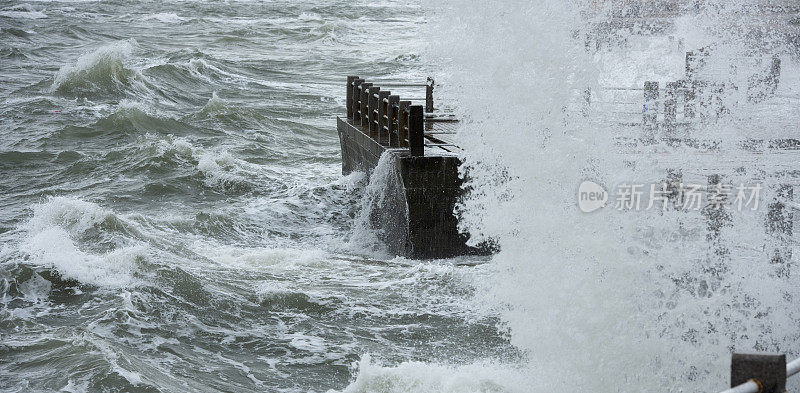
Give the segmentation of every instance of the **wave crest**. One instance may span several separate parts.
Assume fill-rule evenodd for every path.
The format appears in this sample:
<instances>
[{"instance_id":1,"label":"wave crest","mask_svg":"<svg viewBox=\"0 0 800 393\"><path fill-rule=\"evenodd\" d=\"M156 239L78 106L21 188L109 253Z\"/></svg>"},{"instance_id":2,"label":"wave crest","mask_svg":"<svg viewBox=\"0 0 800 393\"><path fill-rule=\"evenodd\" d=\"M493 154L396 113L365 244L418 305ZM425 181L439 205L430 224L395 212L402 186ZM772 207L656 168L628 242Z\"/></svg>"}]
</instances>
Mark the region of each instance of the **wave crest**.
<instances>
[{"instance_id":1,"label":"wave crest","mask_svg":"<svg viewBox=\"0 0 800 393\"><path fill-rule=\"evenodd\" d=\"M26 3L17 5L1 10L0 11L0 16L16 19L40 19L47 18L48 16L31 5Z\"/></svg>"},{"instance_id":2,"label":"wave crest","mask_svg":"<svg viewBox=\"0 0 800 393\"><path fill-rule=\"evenodd\" d=\"M105 287L121 287L133 284L136 280L137 262L145 256L146 249L142 246L123 247L104 253L94 253L82 250L76 239L94 229L101 231L98 227L116 217L112 212L93 203L66 197L54 197L43 203L33 207L34 214L24 227L28 236L19 244L19 251L26 256L28 263L37 267L55 270L62 278L76 280L84 284Z\"/></svg>"},{"instance_id":3,"label":"wave crest","mask_svg":"<svg viewBox=\"0 0 800 393\"><path fill-rule=\"evenodd\" d=\"M82 96L102 93L110 91L118 93L131 83L137 72L125 67L124 61L132 55L136 40L119 41L99 48L90 53L80 56L75 63L63 66L56 74L52 87L53 91L66 95Z\"/></svg>"},{"instance_id":4,"label":"wave crest","mask_svg":"<svg viewBox=\"0 0 800 393\"><path fill-rule=\"evenodd\" d=\"M59 227L74 235L82 233L94 226L99 224L113 215L110 211L92 203L66 197L53 197L44 203L36 205L32 208L34 215L28 222L25 227L30 233L36 233L41 232L48 228L55 227Z\"/></svg>"}]
</instances>

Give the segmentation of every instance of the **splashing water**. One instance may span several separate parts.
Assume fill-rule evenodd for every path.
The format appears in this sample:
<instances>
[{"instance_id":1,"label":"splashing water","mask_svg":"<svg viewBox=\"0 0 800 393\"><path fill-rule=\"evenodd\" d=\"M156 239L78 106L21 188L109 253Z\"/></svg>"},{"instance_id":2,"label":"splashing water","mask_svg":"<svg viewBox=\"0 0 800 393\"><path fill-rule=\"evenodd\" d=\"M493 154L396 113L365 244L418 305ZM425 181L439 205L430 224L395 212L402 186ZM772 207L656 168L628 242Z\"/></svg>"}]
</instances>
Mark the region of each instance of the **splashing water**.
<instances>
[{"instance_id":1,"label":"splashing water","mask_svg":"<svg viewBox=\"0 0 800 393\"><path fill-rule=\"evenodd\" d=\"M369 177L369 182L364 191L359 210L359 214L355 220L349 246L356 250L367 250L372 253L379 254L391 254L398 255L403 253L408 226L407 222L408 212L408 207L405 201L405 194L402 188L402 180L397 169L396 158L394 154L384 152Z\"/></svg>"},{"instance_id":2,"label":"splashing water","mask_svg":"<svg viewBox=\"0 0 800 393\"><path fill-rule=\"evenodd\" d=\"M596 27L615 22L613 5L600 10L594 3L546 1L493 4L457 2L436 8L442 17L435 24L434 53L453 68L448 83L464 120L459 139L465 150L463 173L470 193L458 210L463 229L470 232L474 241L494 239L502 250L493 259L494 274L483 290L487 301L507 307L502 316L516 346L527 351L536 391L715 391L726 387L730 351L766 350L797 354L797 316L791 310L791 300L797 296L798 279L779 274L762 252L754 251L763 241L764 212L738 215L720 229L711 229L709 215L688 216L681 212L620 212L609 208L587 215L576 208L577 185L587 179L610 185L643 180L650 183L662 180L668 169L680 169L688 176L709 168L710 162L734 181L734 165L743 152L731 138L758 135L760 121L787 122L786 116L759 115L760 108L739 99L735 116L696 126L695 136L722 138L724 147L711 158L698 156L699 163L684 158L699 151L662 145L644 146L637 154L624 155L611 139L630 132L617 122L601 122L572 110L586 88L595 89L610 83L639 86L646 80L673 81L683 62L664 63L664 49L679 57L691 45L714 45L717 59L743 53L753 43L739 31L725 26L748 5L706 4L698 10L681 8L665 33L618 28L615 37L595 46L583 37L595 37ZM762 159L749 163L747 180L781 164ZM689 29L690 20L706 20Z\"/></svg>"},{"instance_id":3,"label":"splashing water","mask_svg":"<svg viewBox=\"0 0 800 393\"><path fill-rule=\"evenodd\" d=\"M732 350L771 350L797 354L794 263L770 259L784 241L765 230L764 222L786 183L798 160L789 151L777 157L747 140L790 137L797 124L797 52L775 28L798 25L783 13L720 1L657 10L664 2L565 3L555 1L436 4L440 19L416 2L293 1L180 3L129 0L125 2L55 2L0 6L2 63L0 123L5 131L0 153L0 391L177 391L520 392L555 390L590 391L716 391L727 382L727 360ZM377 190L401 186L390 157L384 157L367 182L362 173L341 177L340 148L332 119L343 112L343 75L410 81L437 77L437 102L457 104L465 123L462 134L470 194L458 211L474 240L493 239L503 250L489 264L480 256L418 262L397 257L385 239L400 239L404 227L385 218L402 218L405 208ZM583 180L593 180L609 189L622 182L661 180L671 168L693 182L714 170L733 182L759 179L765 187L761 210L734 213L710 230L711 215L701 212L617 212L610 207L585 215L577 210L574 192ZM603 86L641 89L644 81L672 82L684 76L684 52L707 48L707 71L735 68L738 73L699 76L730 87L720 98L727 112L705 117L679 138L702 135L701 147L663 143L622 145L611 138L640 138L640 128L619 123L641 122L642 90L611 94ZM751 101L751 76L768 68L774 54L783 59L778 90ZM617 115L604 104L608 100L632 102ZM747 65L728 61L736 56L762 59ZM643 23L635 22L644 11L657 14ZM422 50L426 42L436 42L429 57ZM587 86L591 105L582 105Z\"/></svg>"}]
</instances>

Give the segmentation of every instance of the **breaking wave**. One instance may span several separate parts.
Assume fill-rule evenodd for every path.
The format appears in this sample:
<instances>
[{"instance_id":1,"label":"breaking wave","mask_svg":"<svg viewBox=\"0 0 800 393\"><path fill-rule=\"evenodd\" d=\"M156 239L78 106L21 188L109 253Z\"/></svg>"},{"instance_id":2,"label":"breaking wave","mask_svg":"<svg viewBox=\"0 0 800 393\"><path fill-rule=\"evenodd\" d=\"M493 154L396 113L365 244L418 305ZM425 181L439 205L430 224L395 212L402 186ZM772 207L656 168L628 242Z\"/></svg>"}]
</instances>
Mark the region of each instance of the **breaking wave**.
<instances>
[{"instance_id":1,"label":"breaking wave","mask_svg":"<svg viewBox=\"0 0 800 393\"><path fill-rule=\"evenodd\" d=\"M71 96L89 96L111 92L118 94L131 84L138 72L125 66L125 61L131 56L136 44L136 40L130 40L120 41L103 46L87 54L80 56L74 63L62 66L55 76L52 86L52 90L60 94Z\"/></svg>"},{"instance_id":2,"label":"breaking wave","mask_svg":"<svg viewBox=\"0 0 800 393\"><path fill-rule=\"evenodd\" d=\"M0 16L18 19L38 19L47 18L46 14L29 4L21 4L0 10Z\"/></svg>"},{"instance_id":3,"label":"breaking wave","mask_svg":"<svg viewBox=\"0 0 800 393\"><path fill-rule=\"evenodd\" d=\"M357 365L359 372L355 381L342 391L342 393L520 393L529 392L528 388L522 388L530 383L529 377L525 375L524 370L515 370L487 362L458 366L440 365L421 362L405 362L393 367L382 366L369 355L364 355Z\"/></svg>"},{"instance_id":4,"label":"breaking wave","mask_svg":"<svg viewBox=\"0 0 800 393\"><path fill-rule=\"evenodd\" d=\"M25 256L27 263L40 268L56 270L63 279L76 280L83 284L104 287L123 287L136 283L137 262L146 256L146 248L142 246L128 246L116 247L106 252L84 245L87 239L101 243L105 240L100 232L107 231L116 226L116 216L111 212L93 203L66 197L53 197L47 201L33 207L33 216L23 227L27 234L25 239L19 243L19 251Z\"/></svg>"}]
</instances>

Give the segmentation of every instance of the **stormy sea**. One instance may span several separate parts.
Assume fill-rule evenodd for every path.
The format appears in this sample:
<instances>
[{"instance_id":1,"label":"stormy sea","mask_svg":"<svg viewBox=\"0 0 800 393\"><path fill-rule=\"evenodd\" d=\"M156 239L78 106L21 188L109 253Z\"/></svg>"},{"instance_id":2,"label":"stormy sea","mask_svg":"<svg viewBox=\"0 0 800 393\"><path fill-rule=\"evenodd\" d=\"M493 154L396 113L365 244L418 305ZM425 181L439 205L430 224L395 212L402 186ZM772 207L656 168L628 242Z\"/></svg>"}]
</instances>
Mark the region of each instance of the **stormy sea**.
<instances>
[{"instance_id":1,"label":"stormy sea","mask_svg":"<svg viewBox=\"0 0 800 393\"><path fill-rule=\"evenodd\" d=\"M793 1L450 1L232 0L228 1L66 0L0 1L0 392L523 392L712 392L728 388L730 353L762 351L800 356L800 290L792 230L770 223L792 223L800 136L800 5ZM367 223L388 180L385 169L343 175L336 116L344 116L346 76L401 82L436 80L437 109L457 117L464 194L453 213L472 244L494 243L492 255L419 260L396 254ZM758 206L727 210L725 217L699 210L615 206L619 185L640 183L644 190L678 172L683 182L705 183L715 173L731 184L763 189ZM705 55L705 86L719 87L691 119L681 101L673 128L661 113L642 138L644 82L669 83L686 77L689 51ZM590 214L578 208L578 185L588 180L610 194L607 206Z\"/></svg>"}]
</instances>

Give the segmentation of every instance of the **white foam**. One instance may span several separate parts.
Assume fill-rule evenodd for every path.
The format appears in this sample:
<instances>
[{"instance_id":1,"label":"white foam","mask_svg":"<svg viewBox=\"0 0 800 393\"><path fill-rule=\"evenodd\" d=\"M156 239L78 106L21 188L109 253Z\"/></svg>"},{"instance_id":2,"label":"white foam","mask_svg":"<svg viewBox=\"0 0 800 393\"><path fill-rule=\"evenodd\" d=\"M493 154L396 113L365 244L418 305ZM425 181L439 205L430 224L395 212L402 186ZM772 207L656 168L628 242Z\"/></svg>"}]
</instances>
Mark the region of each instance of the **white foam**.
<instances>
[{"instance_id":1,"label":"white foam","mask_svg":"<svg viewBox=\"0 0 800 393\"><path fill-rule=\"evenodd\" d=\"M159 13L148 15L142 19L146 21L149 20L156 20L160 22L167 23L179 23L186 20L186 19L174 13L162 12L164 13Z\"/></svg>"},{"instance_id":2,"label":"white foam","mask_svg":"<svg viewBox=\"0 0 800 393\"><path fill-rule=\"evenodd\" d=\"M19 19L40 19L49 17L46 14L29 4L20 4L5 9L0 11L0 16Z\"/></svg>"},{"instance_id":3,"label":"white foam","mask_svg":"<svg viewBox=\"0 0 800 393\"><path fill-rule=\"evenodd\" d=\"M302 12L298 17L299 20L306 21L322 21L323 19L320 15L314 12Z\"/></svg>"},{"instance_id":4,"label":"white foam","mask_svg":"<svg viewBox=\"0 0 800 393\"><path fill-rule=\"evenodd\" d=\"M135 283L136 264L138 259L145 257L146 249L141 246L124 247L105 253L97 254L81 250L75 238L96 227L114 215L109 211L93 203L65 197L54 197L43 203L33 207L34 215L23 227L28 233L19 246L19 251L26 255L28 264L48 269L55 269L64 279L73 279L85 284L100 286L117 287L129 286Z\"/></svg>"},{"instance_id":5,"label":"white foam","mask_svg":"<svg viewBox=\"0 0 800 393\"><path fill-rule=\"evenodd\" d=\"M236 173L238 161L230 153L224 152L202 152L197 157L198 162L197 167L201 173L205 175L207 180L207 184L214 186L222 186L239 183L244 179Z\"/></svg>"},{"instance_id":6,"label":"white foam","mask_svg":"<svg viewBox=\"0 0 800 393\"><path fill-rule=\"evenodd\" d=\"M315 353L324 353L327 347L324 339L320 337L307 335L300 333L292 333L285 336L290 339L290 343L294 348Z\"/></svg>"},{"instance_id":7,"label":"white foam","mask_svg":"<svg viewBox=\"0 0 800 393\"><path fill-rule=\"evenodd\" d=\"M52 227L59 227L67 231L72 234L79 234L87 230L113 216L111 211L103 208L96 204L73 198L67 197L51 197L45 202L32 206L33 216L23 227L31 233L37 233Z\"/></svg>"},{"instance_id":8,"label":"white foam","mask_svg":"<svg viewBox=\"0 0 800 393\"><path fill-rule=\"evenodd\" d=\"M60 389L59 392L76 393L81 393L89 391L89 380L79 380L77 383L74 379L70 378L65 386Z\"/></svg>"},{"instance_id":9,"label":"white foam","mask_svg":"<svg viewBox=\"0 0 800 393\"><path fill-rule=\"evenodd\" d=\"M253 289L260 301L294 293L296 290L294 286L284 282L270 280L268 281L263 281L256 284Z\"/></svg>"},{"instance_id":10,"label":"white foam","mask_svg":"<svg viewBox=\"0 0 800 393\"><path fill-rule=\"evenodd\" d=\"M358 365L358 373L354 382L344 389L341 393L510 393L515 392L524 393L531 392L526 388L518 387L525 386L528 379L524 372L500 366L487 362L458 366L443 365L420 362L405 362L393 367L386 367L376 364L368 354L363 356Z\"/></svg>"},{"instance_id":11,"label":"white foam","mask_svg":"<svg viewBox=\"0 0 800 393\"><path fill-rule=\"evenodd\" d=\"M225 188L245 183L247 178L255 173L257 169L247 162L237 158L222 148L208 149L195 145L189 140L185 138L172 136L168 139L161 139L156 143L162 153L173 152L185 159L197 160L196 169L204 176L206 186L218 188Z\"/></svg>"},{"instance_id":12,"label":"white foam","mask_svg":"<svg viewBox=\"0 0 800 393\"><path fill-rule=\"evenodd\" d=\"M100 286L117 287L124 287L135 284L136 260L145 256L145 249L141 247L126 247L104 254L94 254L81 251L76 244L72 241L68 232L59 228L48 228L28 238L20 244L20 251L27 255L30 263L43 268L54 269L65 279L73 279L85 284Z\"/></svg>"},{"instance_id":13,"label":"white foam","mask_svg":"<svg viewBox=\"0 0 800 393\"><path fill-rule=\"evenodd\" d=\"M169 152L175 153L177 155L186 158L190 158L194 155L195 149L194 145L190 141L185 138L172 136L166 139L159 139L155 142L161 154ZM147 135L146 138L156 138L151 135Z\"/></svg>"},{"instance_id":14,"label":"white foam","mask_svg":"<svg viewBox=\"0 0 800 393\"><path fill-rule=\"evenodd\" d=\"M269 268L278 269L291 269L305 267L328 267L340 263L330 259L327 253L321 250L304 250L284 248L245 248L218 246L212 247L203 247L199 251L216 262L235 267L257 269Z\"/></svg>"},{"instance_id":15,"label":"white foam","mask_svg":"<svg viewBox=\"0 0 800 393\"><path fill-rule=\"evenodd\" d=\"M203 107L200 112L200 114L205 115L218 113L223 112L227 109L227 101L219 97L216 91L212 92L212 97L208 101Z\"/></svg>"}]
</instances>

